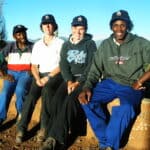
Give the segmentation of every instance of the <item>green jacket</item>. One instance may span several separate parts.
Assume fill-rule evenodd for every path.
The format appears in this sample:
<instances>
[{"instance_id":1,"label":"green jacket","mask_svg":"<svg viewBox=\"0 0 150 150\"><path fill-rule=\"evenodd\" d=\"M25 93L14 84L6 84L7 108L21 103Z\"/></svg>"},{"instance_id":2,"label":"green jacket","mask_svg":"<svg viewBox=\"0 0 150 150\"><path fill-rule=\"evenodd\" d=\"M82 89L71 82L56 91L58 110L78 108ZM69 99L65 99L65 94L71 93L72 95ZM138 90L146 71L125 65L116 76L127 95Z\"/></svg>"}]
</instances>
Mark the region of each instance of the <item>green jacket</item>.
<instances>
[{"instance_id":1,"label":"green jacket","mask_svg":"<svg viewBox=\"0 0 150 150\"><path fill-rule=\"evenodd\" d=\"M139 37L130 33L129 32L125 39L124 43L119 46L115 43L113 39L113 35L112 35L107 39L102 42L97 51L94 58L90 71L88 75L87 80L84 86L85 87L91 88L103 77L104 79L109 78L121 84L126 85L130 85L141 76L144 72L144 64L150 63L150 41L147 40L141 37Z\"/></svg>"},{"instance_id":2,"label":"green jacket","mask_svg":"<svg viewBox=\"0 0 150 150\"><path fill-rule=\"evenodd\" d=\"M2 53L0 51L0 66L4 61L4 57Z\"/></svg>"},{"instance_id":3,"label":"green jacket","mask_svg":"<svg viewBox=\"0 0 150 150\"><path fill-rule=\"evenodd\" d=\"M7 63L4 56L2 52L0 52L0 71L3 71L1 72L6 73L7 71Z\"/></svg>"},{"instance_id":4,"label":"green jacket","mask_svg":"<svg viewBox=\"0 0 150 150\"><path fill-rule=\"evenodd\" d=\"M88 34L86 34L83 40L76 44L71 43L70 40L70 39L64 43L62 47L61 54L60 67L62 75L65 81L73 81L78 80L76 81L82 82L86 80L86 76L91 64L93 56L94 56L94 52L97 50L95 42L92 40L92 36Z\"/></svg>"}]
</instances>

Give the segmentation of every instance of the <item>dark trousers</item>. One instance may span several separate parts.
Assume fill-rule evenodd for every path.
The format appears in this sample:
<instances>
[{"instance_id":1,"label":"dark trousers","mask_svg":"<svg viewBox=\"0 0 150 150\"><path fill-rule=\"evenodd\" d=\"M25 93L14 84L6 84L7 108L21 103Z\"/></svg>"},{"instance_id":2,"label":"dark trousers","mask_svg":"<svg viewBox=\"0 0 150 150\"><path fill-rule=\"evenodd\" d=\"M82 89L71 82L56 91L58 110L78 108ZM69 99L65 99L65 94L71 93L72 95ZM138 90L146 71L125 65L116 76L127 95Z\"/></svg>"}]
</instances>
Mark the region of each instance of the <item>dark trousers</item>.
<instances>
[{"instance_id":1,"label":"dark trousers","mask_svg":"<svg viewBox=\"0 0 150 150\"><path fill-rule=\"evenodd\" d=\"M49 98L48 100L50 101L54 94L57 89L63 80L61 74L59 74L54 77L49 79L49 80L45 86L43 87L39 87L36 83L35 79L33 79L29 93L26 97L26 99L23 105L22 115L21 119L18 124L17 129L18 127L18 130L24 131L26 130L31 119L32 115L33 112L38 99L39 99L41 95L42 101L42 109L43 109L44 106L43 105L47 105L50 103L45 101L48 99L46 97L48 91L50 97ZM41 120L42 124L46 123L45 122L44 117L42 117ZM43 115L43 110L39 110L40 111L42 112Z\"/></svg>"},{"instance_id":2,"label":"dark trousers","mask_svg":"<svg viewBox=\"0 0 150 150\"><path fill-rule=\"evenodd\" d=\"M58 106L55 112L57 112L49 121L49 125L47 129L48 131L48 137L52 137L56 139L58 142L66 144L67 142L67 141L69 130L71 130L71 133L74 134L79 133L81 129L85 132L86 126L86 118L83 110L78 100L78 96L81 91L82 87L83 86L80 86L73 92L69 95L67 93L67 87L66 83L63 83L59 88L53 100L53 102L59 104L54 106Z\"/></svg>"},{"instance_id":3,"label":"dark trousers","mask_svg":"<svg viewBox=\"0 0 150 150\"><path fill-rule=\"evenodd\" d=\"M59 76L50 79L51 84L48 84L46 88L46 90L44 90L44 99L43 97L42 102L41 119L41 128L45 128L46 129L48 125L50 118L55 118L55 116L60 109L61 105L61 101L59 104L55 99L60 95L57 95L57 91L62 84L63 82L63 80L60 74ZM57 104L57 108L56 106Z\"/></svg>"}]
</instances>

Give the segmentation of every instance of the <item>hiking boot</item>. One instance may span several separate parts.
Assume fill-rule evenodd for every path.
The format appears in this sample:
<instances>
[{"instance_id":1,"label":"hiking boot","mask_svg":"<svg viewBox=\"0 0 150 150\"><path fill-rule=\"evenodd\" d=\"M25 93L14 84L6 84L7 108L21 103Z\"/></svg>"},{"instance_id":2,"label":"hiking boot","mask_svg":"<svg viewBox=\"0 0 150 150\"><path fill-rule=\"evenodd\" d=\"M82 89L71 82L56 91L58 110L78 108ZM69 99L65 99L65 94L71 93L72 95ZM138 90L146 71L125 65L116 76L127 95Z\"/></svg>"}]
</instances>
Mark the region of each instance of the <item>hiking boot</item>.
<instances>
[{"instance_id":1,"label":"hiking boot","mask_svg":"<svg viewBox=\"0 0 150 150\"><path fill-rule=\"evenodd\" d=\"M18 131L16 135L16 140L14 141L18 144L22 143L24 134L22 131Z\"/></svg>"},{"instance_id":2,"label":"hiking boot","mask_svg":"<svg viewBox=\"0 0 150 150\"><path fill-rule=\"evenodd\" d=\"M111 147L107 147L103 148L103 147L99 149L101 150L113 150Z\"/></svg>"},{"instance_id":3,"label":"hiking boot","mask_svg":"<svg viewBox=\"0 0 150 150\"><path fill-rule=\"evenodd\" d=\"M39 150L55 150L56 144L56 140L54 138L50 137L47 138L47 139L40 148Z\"/></svg>"},{"instance_id":4,"label":"hiking boot","mask_svg":"<svg viewBox=\"0 0 150 150\"><path fill-rule=\"evenodd\" d=\"M43 128L41 129L40 129L37 135L37 141L38 143L42 143L45 139L45 129Z\"/></svg>"}]
</instances>

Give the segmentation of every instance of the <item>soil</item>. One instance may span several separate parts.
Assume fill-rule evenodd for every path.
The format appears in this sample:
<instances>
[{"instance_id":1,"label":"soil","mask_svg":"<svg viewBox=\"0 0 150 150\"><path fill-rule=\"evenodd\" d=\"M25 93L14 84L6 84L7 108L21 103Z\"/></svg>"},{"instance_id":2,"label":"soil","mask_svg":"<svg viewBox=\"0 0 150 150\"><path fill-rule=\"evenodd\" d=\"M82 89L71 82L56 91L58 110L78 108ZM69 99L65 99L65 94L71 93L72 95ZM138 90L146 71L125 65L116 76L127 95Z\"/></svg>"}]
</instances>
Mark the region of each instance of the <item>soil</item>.
<instances>
[{"instance_id":1,"label":"soil","mask_svg":"<svg viewBox=\"0 0 150 150\"><path fill-rule=\"evenodd\" d=\"M22 144L18 145L15 143L16 127L16 117L15 113L11 113L13 112L9 110L8 115L6 120L0 128L0 150L38 150L40 145L36 142L36 136L38 129L39 131L39 126L38 122L32 119L29 125L29 129L27 135ZM69 150L98 150L98 146L96 140L95 142L95 138L91 136L92 137L86 136L79 136L74 142L68 149ZM9 105L12 106L12 105L13 104Z\"/></svg>"},{"instance_id":2,"label":"soil","mask_svg":"<svg viewBox=\"0 0 150 150\"><path fill-rule=\"evenodd\" d=\"M15 100L15 96L14 96L11 101L8 111L7 118L4 123L0 126L0 150L38 150L40 145L36 142L36 136L37 132L39 129L39 123L38 125L39 120L40 110L39 112L41 105L39 100L37 104L36 105L35 110L33 113L33 115L31 121L29 125L27 136L25 138L23 143L19 145L18 146L15 142L16 128L16 119ZM98 145L94 136L91 129L88 130L88 135L86 136L82 136L78 137L68 149L69 150L98 150Z\"/></svg>"},{"instance_id":3,"label":"soil","mask_svg":"<svg viewBox=\"0 0 150 150\"><path fill-rule=\"evenodd\" d=\"M0 150L38 150L40 145L36 141L36 134L39 128L39 127L37 123L38 122L32 121L30 124L31 129L29 131L27 136L22 144L18 145L15 143L16 125L16 121L13 115L12 116L10 115L3 125L0 128ZM98 150L98 145L96 143L94 138L88 139L87 140L85 136L81 136L83 137L78 137L75 141L68 149L69 150Z\"/></svg>"}]
</instances>

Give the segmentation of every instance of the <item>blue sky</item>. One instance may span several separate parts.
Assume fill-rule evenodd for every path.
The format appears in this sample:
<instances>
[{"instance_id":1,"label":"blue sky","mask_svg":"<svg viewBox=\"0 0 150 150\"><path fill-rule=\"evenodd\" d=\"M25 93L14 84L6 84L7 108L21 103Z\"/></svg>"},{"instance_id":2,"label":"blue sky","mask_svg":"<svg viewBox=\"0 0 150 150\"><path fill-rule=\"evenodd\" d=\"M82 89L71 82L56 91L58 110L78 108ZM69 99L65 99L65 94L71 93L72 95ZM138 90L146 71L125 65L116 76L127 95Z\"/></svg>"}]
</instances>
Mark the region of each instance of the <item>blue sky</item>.
<instances>
[{"instance_id":1,"label":"blue sky","mask_svg":"<svg viewBox=\"0 0 150 150\"><path fill-rule=\"evenodd\" d=\"M28 37L31 39L36 39L41 37L42 33L39 27L40 22L43 15L49 13L54 15L59 26L59 35L68 37L71 31L71 22L73 18L78 15L83 15L87 17L88 21L88 32L92 34L95 39L104 39L110 35L111 31L109 27L109 23L112 13L120 9L124 9L128 11L131 18L134 24L134 28L132 32L139 35L144 37L150 39L150 0L4 0L3 10L3 14L5 18L6 22L6 27L8 40L12 40L12 29L14 25L18 24L22 24L28 27Z\"/></svg>"}]
</instances>

